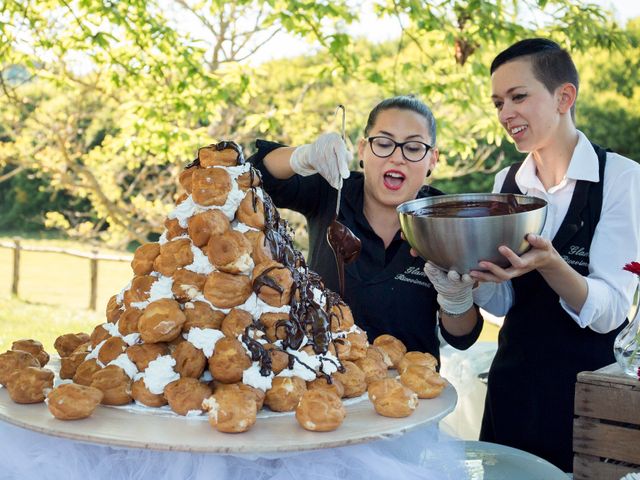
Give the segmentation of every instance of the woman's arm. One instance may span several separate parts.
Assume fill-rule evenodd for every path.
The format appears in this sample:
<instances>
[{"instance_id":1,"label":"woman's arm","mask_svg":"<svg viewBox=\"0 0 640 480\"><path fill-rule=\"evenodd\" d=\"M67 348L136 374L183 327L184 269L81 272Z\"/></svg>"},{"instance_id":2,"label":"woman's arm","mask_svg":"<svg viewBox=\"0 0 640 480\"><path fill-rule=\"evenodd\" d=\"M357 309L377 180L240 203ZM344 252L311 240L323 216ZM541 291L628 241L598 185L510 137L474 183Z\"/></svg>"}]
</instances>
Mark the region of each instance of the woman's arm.
<instances>
[{"instance_id":1,"label":"woman's arm","mask_svg":"<svg viewBox=\"0 0 640 480\"><path fill-rule=\"evenodd\" d=\"M294 175L295 173L290 164L291 157L296 147L280 147L270 152L264 157L263 162L266 169L277 179L287 179Z\"/></svg>"},{"instance_id":2,"label":"woman's arm","mask_svg":"<svg viewBox=\"0 0 640 480\"><path fill-rule=\"evenodd\" d=\"M502 282L521 276L533 270L537 270L549 285L567 304L570 308L579 312L587 299L588 289L586 279L570 266L566 262L555 249L550 241L538 235L528 234L527 240L533 248L521 256L519 256L505 245L498 248L499 252L510 262L511 266L504 269L493 263L482 261L479 266L488 271L472 271L470 275L475 279L481 281Z\"/></svg>"},{"instance_id":3,"label":"woman's arm","mask_svg":"<svg viewBox=\"0 0 640 480\"><path fill-rule=\"evenodd\" d=\"M273 177L283 180L292 177L295 173L304 176L319 174L335 189L341 188L343 179L349 178L349 166L351 155L341 137L334 133L327 133L319 136L315 142L297 147L283 147L272 150L262 159L265 167Z\"/></svg>"},{"instance_id":4,"label":"woman's arm","mask_svg":"<svg viewBox=\"0 0 640 480\"><path fill-rule=\"evenodd\" d=\"M478 310L473 303L472 290L474 282L468 274L461 275L454 271L444 272L430 262L426 262L424 269L425 273L434 288L438 293L437 300L440 307L440 323L445 339L457 348L468 348L477 338L482 327L482 319ZM458 339L452 337L464 337L470 335L474 338Z\"/></svg>"},{"instance_id":5,"label":"woman's arm","mask_svg":"<svg viewBox=\"0 0 640 480\"><path fill-rule=\"evenodd\" d=\"M474 329L480 319L480 316L476 308L473 306L462 314L453 316L446 311L440 310L440 316L441 326L451 335L456 337L469 335Z\"/></svg>"}]
</instances>

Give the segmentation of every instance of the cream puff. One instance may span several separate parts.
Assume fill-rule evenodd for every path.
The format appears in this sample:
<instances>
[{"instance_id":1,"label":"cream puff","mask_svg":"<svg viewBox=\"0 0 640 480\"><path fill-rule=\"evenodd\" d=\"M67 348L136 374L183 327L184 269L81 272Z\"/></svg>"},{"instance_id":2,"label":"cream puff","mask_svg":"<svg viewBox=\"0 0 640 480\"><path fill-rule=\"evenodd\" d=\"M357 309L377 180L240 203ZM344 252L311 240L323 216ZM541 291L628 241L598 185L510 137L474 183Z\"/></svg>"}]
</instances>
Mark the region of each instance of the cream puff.
<instances>
[{"instance_id":1,"label":"cream puff","mask_svg":"<svg viewBox=\"0 0 640 480\"><path fill-rule=\"evenodd\" d=\"M407 350L405 345L398 339L391 335L385 334L379 336L374 340L373 345L379 347L387 354L391 361L394 368L398 368L399 364Z\"/></svg>"},{"instance_id":2,"label":"cream puff","mask_svg":"<svg viewBox=\"0 0 640 480\"><path fill-rule=\"evenodd\" d=\"M179 336L186 319L186 318L178 303L174 300L164 298L150 303L145 309L138 322L138 326L142 340L147 343L169 342Z\"/></svg>"},{"instance_id":3,"label":"cream puff","mask_svg":"<svg viewBox=\"0 0 640 480\"><path fill-rule=\"evenodd\" d=\"M51 370L38 367L26 367L26 368L14 371L9 377L6 385L9 395L14 402L24 404L38 403L43 402L49 390L53 388L54 374Z\"/></svg>"},{"instance_id":4,"label":"cream puff","mask_svg":"<svg viewBox=\"0 0 640 480\"><path fill-rule=\"evenodd\" d=\"M211 396L211 391L210 387L194 378L183 378L170 383L164 388L164 395L167 400L169 405L174 412L185 416L191 411L201 410L203 401Z\"/></svg>"},{"instance_id":5,"label":"cream puff","mask_svg":"<svg viewBox=\"0 0 640 480\"><path fill-rule=\"evenodd\" d=\"M186 321L183 327L183 332L186 333L192 328L196 327L202 329L220 329L222 322L226 316L222 311L212 309L209 304L199 301L185 303L183 312L186 317Z\"/></svg>"},{"instance_id":6,"label":"cream puff","mask_svg":"<svg viewBox=\"0 0 640 480\"><path fill-rule=\"evenodd\" d=\"M209 370L213 378L223 383L235 383L242 380L244 370L250 367L252 362L241 342L235 338L229 337L224 337L216 342L213 355L208 359Z\"/></svg>"},{"instance_id":7,"label":"cream puff","mask_svg":"<svg viewBox=\"0 0 640 480\"><path fill-rule=\"evenodd\" d=\"M369 397L374 406L375 411L379 414L386 417L399 418L409 416L414 412L418 405L418 396L410 389L406 387L396 380L388 378L371 382L368 388Z\"/></svg>"},{"instance_id":8,"label":"cream puff","mask_svg":"<svg viewBox=\"0 0 640 480\"><path fill-rule=\"evenodd\" d=\"M89 335L85 333L81 333L73 334L69 333L57 337L54 343L54 348L58 353L60 357L64 357L68 356L79 346L90 341Z\"/></svg>"},{"instance_id":9,"label":"cream puff","mask_svg":"<svg viewBox=\"0 0 640 480\"><path fill-rule=\"evenodd\" d=\"M402 384L409 388L417 394L418 398L429 399L439 396L446 387L446 381L436 372L429 367L424 365L413 364L406 367L400 376L400 380Z\"/></svg>"},{"instance_id":10,"label":"cream puff","mask_svg":"<svg viewBox=\"0 0 640 480\"><path fill-rule=\"evenodd\" d=\"M299 377L284 377L278 376L273 379L271 388L266 391L264 404L274 411L279 412L283 412L294 411L303 395L306 390L306 384L304 380Z\"/></svg>"},{"instance_id":11,"label":"cream puff","mask_svg":"<svg viewBox=\"0 0 640 480\"><path fill-rule=\"evenodd\" d=\"M204 288L204 297L214 305L219 308L231 308L242 304L251 296L252 290L251 279L245 275L235 275L223 272L212 272L207 278Z\"/></svg>"},{"instance_id":12,"label":"cream puff","mask_svg":"<svg viewBox=\"0 0 640 480\"><path fill-rule=\"evenodd\" d=\"M97 406L101 403L103 396L102 391L96 388L79 385L72 383L60 385L51 391L47 396L48 402L48 409L55 418L62 420L74 420L86 418L92 414Z\"/></svg>"},{"instance_id":13,"label":"cream puff","mask_svg":"<svg viewBox=\"0 0 640 480\"><path fill-rule=\"evenodd\" d=\"M342 423L346 415L346 409L337 394L325 389L315 389L304 392L296 408L295 413L298 422L305 430L326 432L336 430Z\"/></svg>"},{"instance_id":14,"label":"cream puff","mask_svg":"<svg viewBox=\"0 0 640 480\"><path fill-rule=\"evenodd\" d=\"M36 340L30 339L16 340L12 344L11 350L15 350L24 351L29 353L33 355L38 361L41 367L44 367L48 362L50 357L48 353L44 349L42 343Z\"/></svg>"},{"instance_id":15,"label":"cream puff","mask_svg":"<svg viewBox=\"0 0 640 480\"><path fill-rule=\"evenodd\" d=\"M155 242L151 243L147 243L140 246L135 250L133 260L132 258L131 265L132 269L135 275L141 276L150 274L153 270L154 262L157 257L160 253L160 245Z\"/></svg>"},{"instance_id":16,"label":"cream puff","mask_svg":"<svg viewBox=\"0 0 640 480\"><path fill-rule=\"evenodd\" d=\"M192 175L192 197L194 202L202 206L220 206L224 205L231 190L231 177L225 169L219 168L196 169Z\"/></svg>"},{"instance_id":17,"label":"cream puff","mask_svg":"<svg viewBox=\"0 0 640 480\"><path fill-rule=\"evenodd\" d=\"M212 235L220 235L230 229L230 222L226 215L220 210L212 209L196 214L188 219L188 233L194 244L199 247L203 247L207 245Z\"/></svg>"}]
</instances>

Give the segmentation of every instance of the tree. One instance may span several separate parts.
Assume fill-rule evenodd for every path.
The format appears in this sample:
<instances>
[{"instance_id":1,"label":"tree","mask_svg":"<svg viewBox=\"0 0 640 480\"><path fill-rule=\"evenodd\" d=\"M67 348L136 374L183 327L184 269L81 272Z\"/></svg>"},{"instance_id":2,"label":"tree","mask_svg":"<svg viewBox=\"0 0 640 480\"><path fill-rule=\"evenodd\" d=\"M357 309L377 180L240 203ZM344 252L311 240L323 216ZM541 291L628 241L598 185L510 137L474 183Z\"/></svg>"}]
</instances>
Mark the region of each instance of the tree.
<instances>
[{"instance_id":1,"label":"tree","mask_svg":"<svg viewBox=\"0 0 640 480\"><path fill-rule=\"evenodd\" d=\"M81 200L84 209L78 212L50 210L47 221L85 238L96 238L122 246L131 240L146 241L149 231L159 233L176 191L176 177L182 165L189 161L198 147L220 138L233 138L247 146L260 135L297 143L311 140L321 131L338 127L334 114L336 99L348 105L350 142L356 143L370 106L387 94L419 93L433 108L439 123L439 143L443 161L438 176L451 178L473 171L490 171L497 168L501 133L489 102L487 64L496 51L522 35L549 34L567 46L585 49L595 45L610 47L620 45L624 36L597 7L566 1L511 2L475 0L446 0L436 3L396 0L375 4L379 14L394 16L404 27L400 40L377 46L348 36L343 27L354 19L360 6L347 0L312 2L293 0L254 1L134 0L121 1L89 0L7 0L0 22L0 86L4 107L0 113L0 168L5 179L25 170L41 179L47 189L68 193ZM270 36L282 29L321 45L319 53L312 57L274 62L253 68L239 62L268 45ZM524 21L527 8L549 13L535 21Z\"/></svg>"}]
</instances>

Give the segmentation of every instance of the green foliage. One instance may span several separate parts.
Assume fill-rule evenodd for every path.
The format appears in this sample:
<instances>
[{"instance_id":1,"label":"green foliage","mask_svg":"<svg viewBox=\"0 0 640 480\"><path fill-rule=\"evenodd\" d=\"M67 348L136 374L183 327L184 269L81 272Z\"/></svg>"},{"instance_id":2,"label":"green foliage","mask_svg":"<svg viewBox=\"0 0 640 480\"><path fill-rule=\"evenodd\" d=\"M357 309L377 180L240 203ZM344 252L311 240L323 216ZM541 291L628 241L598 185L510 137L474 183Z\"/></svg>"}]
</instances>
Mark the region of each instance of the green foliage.
<instances>
[{"instance_id":1,"label":"green foliage","mask_svg":"<svg viewBox=\"0 0 640 480\"><path fill-rule=\"evenodd\" d=\"M379 15L395 17L403 26L401 39L376 45L348 35L344 27L356 18L360 6L347 0L329 1L280 0L256 1L143 0L105 1L6 0L0 22L0 89L3 104L0 113L0 170L5 175L19 174L0 184L3 221L10 228L20 215L51 225L65 226L68 234L122 246L157 236L176 196L178 172L200 146L225 138L234 139L250 150L254 138L265 137L293 144L311 141L321 132L340 129L334 109L339 102L347 106L347 138L355 150L371 106L388 95L418 93L432 107L437 119L441 161L436 175L449 190L489 190L493 171L519 156L503 144L503 135L490 102L487 66L495 53L516 39L531 35L548 35L575 51L603 52L597 71L586 62L579 69L608 74L586 79L578 111L587 121L584 129L596 128L594 117L603 118L593 135L622 143L622 134L610 134L613 123L623 122L631 128L637 126L638 93L629 71L638 72L638 26L633 24L623 33L595 6L566 0L530 1L447 0L421 3L415 0L380 0L374 5ZM314 54L250 67L244 61L281 29L314 43ZM607 64L608 51L625 46L626 51ZM30 180L28 205L16 201ZM615 85L615 96L601 95Z\"/></svg>"}]
</instances>

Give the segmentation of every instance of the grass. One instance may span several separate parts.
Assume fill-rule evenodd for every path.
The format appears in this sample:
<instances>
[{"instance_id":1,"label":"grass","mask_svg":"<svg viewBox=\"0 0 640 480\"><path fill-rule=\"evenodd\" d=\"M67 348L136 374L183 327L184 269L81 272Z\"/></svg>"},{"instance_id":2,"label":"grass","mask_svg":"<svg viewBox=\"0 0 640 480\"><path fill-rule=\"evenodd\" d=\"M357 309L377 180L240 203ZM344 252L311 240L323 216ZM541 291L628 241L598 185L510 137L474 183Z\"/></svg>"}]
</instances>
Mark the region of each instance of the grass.
<instances>
[{"instance_id":1,"label":"grass","mask_svg":"<svg viewBox=\"0 0 640 480\"><path fill-rule=\"evenodd\" d=\"M84 309L27 302L14 298L5 297L0 299L0 353L10 348L13 341L25 338L30 338L38 340L43 343L45 350L50 353L55 353L53 346L55 339L61 334L84 332L90 334L95 326L104 321L104 314Z\"/></svg>"},{"instance_id":2,"label":"grass","mask_svg":"<svg viewBox=\"0 0 640 480\"><path fill-rule=\"evenodd\" d=\"M105 321L104 312L108 299L123 288L133 276L128 262L98 261L97 311L88 310L90 298L90 261L86 259L55 253L21 251L20 274L18 298L10 296L13 267L13 250L0 247L0 352L10 348L12 342L21 338L33 338L41 341L49 353L53 351L53 343L60 334L83 331L90 334L95 325ZM51 246L90 251L94 248L77 242L55 239L30 239L23 242L28 245ZM121 254L124 253L102 248L100 252ZM11 237L0 237L0 240L10 241Z\"/></svg>"},{"instance_id":3,"label":"grass","mask_svg":"<svg viewBox=\"0 0 640 480\"><path fill-rule=\"evenodd\" d=\"M20 281L18 289L18 297L28 302L43 304L62 305L74 308L85 308L89 306L90 288L90 261L86 259L57 253L35 252L22 251L20 265ZM98 261L98 286L97 305L100 310L105 306L110 296L120 291L132 277L131 266L126 262ZM0 295L9 295L11 288L13 261L13 250L5 248L0 248Z\"/></svg>"},{"instance_id":4,"label":"grass","mask_svg":"<svg viewBox=\"0 0 640 480\"><path fill-rule=\"evenodd\" d=\"M56 253L21 252L21 265L18 298L10 296L13 264L13 250L0 247L0 353L10 347L12 342L22 338L33 338L41 341L47 350L53 352L53 343L60 334L83 331L90 334L95 325L104 322L104 310L109 298L123 288L133 276L128 262L102 261L98 262L98 283L97 312L88 310L90 290L90 271L89 260ZM41 239L24 241L30 245L50 245L91 251L92 247L69 241ZM486 322L479 340L484 341L496 341L498 328L494 325ZM1 236L0 240L10 240Z\"/></svg>"}]
</instances>

